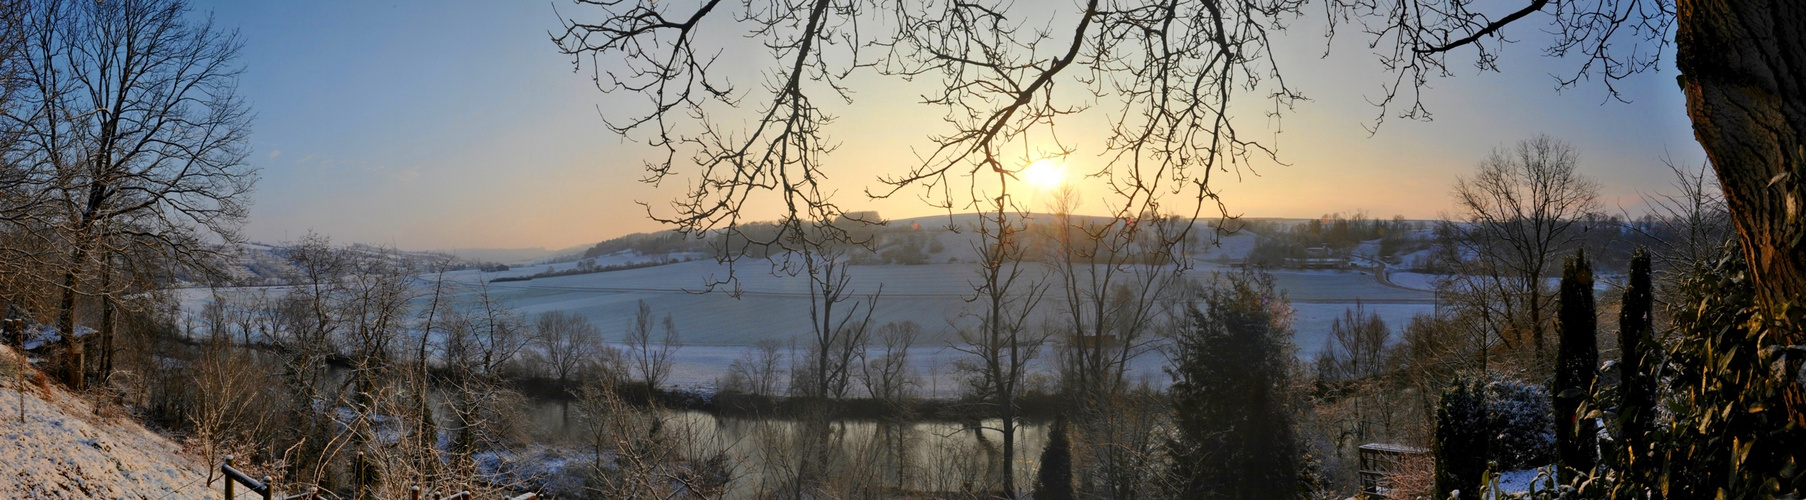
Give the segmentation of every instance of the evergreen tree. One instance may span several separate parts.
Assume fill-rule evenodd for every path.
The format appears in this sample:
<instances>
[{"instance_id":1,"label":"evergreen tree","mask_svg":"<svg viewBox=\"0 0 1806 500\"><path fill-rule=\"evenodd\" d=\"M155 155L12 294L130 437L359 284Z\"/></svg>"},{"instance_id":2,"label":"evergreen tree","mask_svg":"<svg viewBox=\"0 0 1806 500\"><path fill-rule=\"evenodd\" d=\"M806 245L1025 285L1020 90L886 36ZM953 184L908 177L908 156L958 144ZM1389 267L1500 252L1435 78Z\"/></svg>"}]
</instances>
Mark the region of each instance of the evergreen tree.
<instances>
[{"instance_id":1,"label":"evergreen tree","mask_svg":"<svg viewBox=\"0 0 1806 500\"><path fill-rule=\"evenodd\" d=\"M1071 500L1074 496L1073 491L1070 447L1066 421L1062 418L1055 422L1050 438L1041 455L1033 498L1037 500Z\"/></svg>"},{"instance_id":2,"label":"evergreen tree","mask_svg":"<svg viewBox=\"0 0 1806 500\"><path fill-rule=\"evenodd\" d=\"M1167 445L1173 460L1170 472L1177 496L1184 498L1277 499L1297 497L1302 454L1294 419L1289 410L1289 381L1292 373L1291 310L1288 299L1275 292L1270 274L1248 272L1219 276L1215 283L1199 292L1187 312L1187 321L1176 339L1168 371L1175 381L1170 391L1177 433Z\"/></svg>"},{"instance_id":3,"label":"evergreen tree","mask_svg":"<svg viewBox=\"0 0 1806 500\"><path fill-rule=\"evenodd\" d=\"M1577 471L1590 471L1596 463L1596 425L1578 412L1589 397L1598 361L1592 269L1583 252L1579 251L1565 265L1560 287L1557 317L1560 340L1553 393L1558 456L1564 482Z\"/></svg>"},{"instance_id":4,"label":"evergreen tree","mask_svg":"<svg viewBox=\"0 0 1806 500\"><path fill-rule=\"evenodd\" d=\"M1631 259L1629 282L1625 291L1621 310L1619 339L1621 348L1618 419L1624 454L1622 467L1632 469L1639 467L1647 452L1648 433L1652 432L1655 413L1656 381L1654 371L1657 362L1653 354L1657 347L1652 335L1653 299L1649 256L1644 249L1638 248Z\"/></svg>"},{"instance_id":5,"label":"evergreen tree","mask_svg":"<svg viewBox=\"0 0 1806 500\"><path fill-rule=\"evenodd\" d=\"M1436 414L1435 450L1437 498L1447 498L1458 492L1458 498L1478 498L1481 477L1487 468L1491 436L1482 381L1460 377L1438 399Z\"/></svg>"}]
</instances>

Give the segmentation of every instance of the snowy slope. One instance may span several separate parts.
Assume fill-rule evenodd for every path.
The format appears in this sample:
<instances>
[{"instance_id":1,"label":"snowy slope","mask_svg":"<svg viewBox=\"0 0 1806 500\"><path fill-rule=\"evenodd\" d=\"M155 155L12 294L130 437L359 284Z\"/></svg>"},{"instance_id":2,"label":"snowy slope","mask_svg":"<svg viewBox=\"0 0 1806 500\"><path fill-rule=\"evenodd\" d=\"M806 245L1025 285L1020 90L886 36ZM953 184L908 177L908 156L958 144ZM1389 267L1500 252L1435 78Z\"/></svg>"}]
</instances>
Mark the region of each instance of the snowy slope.
<instances>
[{"instance_id":1,"label":"snowy slope","mask_svg":"<svg viewBox=\"0 0 1806 500\"><path fill-rule=\"evenodd\" d=\"M125 418L98 417L91 404L53 384L25 383L22 420L18 370L21 360L11 348L0 347L0 410L0 498L17 499L112 498L184 499L219 498L205 483L204 468L182 454L175 444Z\"/></svg>"}]
</instances>

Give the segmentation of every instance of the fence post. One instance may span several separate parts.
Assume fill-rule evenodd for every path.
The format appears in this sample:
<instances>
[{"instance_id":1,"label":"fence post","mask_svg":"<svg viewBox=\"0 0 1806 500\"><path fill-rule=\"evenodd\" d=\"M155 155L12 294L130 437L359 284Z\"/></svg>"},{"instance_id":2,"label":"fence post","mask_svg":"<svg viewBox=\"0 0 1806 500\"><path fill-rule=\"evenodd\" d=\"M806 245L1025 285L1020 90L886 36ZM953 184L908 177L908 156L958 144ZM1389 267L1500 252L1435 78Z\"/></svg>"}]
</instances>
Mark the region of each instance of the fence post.
<instances>
[{"instance_id":1,"label":"fence post","mask_svg":"<svg viewBox=\"0 0 1806 500\"><path fill-rule=\"evenodd\" d=\"M410 488L410 494L411 500L419 500L420 496L420 487L416 485Z\"/></svg>"},{"instance_id":2,"label":"fence post","mask_svg":"<svg viewBox=\"0 0 1806 500\"><path fill-rule=\"evenodd\" d=\"M356 453L353 466L355 487L354 499L359 500L364 500L365 475L364 464L364 452L360 451Z\"/></svg>"},{"instance_id":3,"label":"fence post","mask_svg":"<svg viewBox=\"0 0 1806 500\"><path fill-rule=\"evenodd\" d=\"M229 476L225 476L225 469L230 466L233 459L233 455L225 455L220 471L224 480L224 495L226 500L234 500L235 496L235 482Z\"/></svg>"},{"instance_id":4,"label":"fence post","mask_svg":"<svg viewBox=\"0 0 1806 500\"><path fill-rule=\"evenodd\" d=\"M262 500L272 500L272 496L275 489L271 476L266 475L262 477L265 487L262 496Z\"/></svg>"}]
</instances>

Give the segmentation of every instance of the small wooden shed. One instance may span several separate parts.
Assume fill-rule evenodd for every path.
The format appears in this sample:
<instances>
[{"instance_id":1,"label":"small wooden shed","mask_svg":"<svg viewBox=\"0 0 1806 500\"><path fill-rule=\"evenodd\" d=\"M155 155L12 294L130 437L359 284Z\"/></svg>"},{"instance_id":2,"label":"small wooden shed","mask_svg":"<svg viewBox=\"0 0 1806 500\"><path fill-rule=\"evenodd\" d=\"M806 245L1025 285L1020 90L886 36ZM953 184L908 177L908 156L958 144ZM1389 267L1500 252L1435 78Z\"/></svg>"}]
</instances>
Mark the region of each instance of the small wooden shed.
<instances>
[{"instance_id":1,"label":"small wooden shed","mask_svg":"<svg viewBox=\"0 0 1806 500\"><path fill-rule=\"evenodd\" d=\"M1368 498L1385 497L1392 487L1394 478L1401 470L1402 466L1406 461L1422 457L1427 458L1430 452L1423 448L1403 445L1383 443L1370 443L1359 446L1359 477L1362 495Z\"/></svg>"}]
</instances>

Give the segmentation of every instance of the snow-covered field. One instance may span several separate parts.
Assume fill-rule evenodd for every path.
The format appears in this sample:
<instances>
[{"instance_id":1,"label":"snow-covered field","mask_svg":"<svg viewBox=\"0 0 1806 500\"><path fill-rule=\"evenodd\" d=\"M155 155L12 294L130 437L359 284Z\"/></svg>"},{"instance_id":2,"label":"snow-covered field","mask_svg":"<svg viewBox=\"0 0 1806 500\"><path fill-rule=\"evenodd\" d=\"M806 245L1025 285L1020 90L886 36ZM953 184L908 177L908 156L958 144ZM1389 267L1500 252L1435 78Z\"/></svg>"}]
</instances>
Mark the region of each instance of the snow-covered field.
<instances>
[{"instance_id":1,"label":"snow-covered field","mask_svg":"<svg viewBox=\"0 0 1806 500\"><path fill-rule=\"evenodd\" d=\"M757 260L742 262L736 271L742 294L737 299L723 291L702 293L709 281L727 278L728 268L712 260L704 259L645 268L487 284L491 294L524 315L563 310L581 315L599 327L608 342L620 342L640 301L645 301L657 317L670 314L685 344L676 357L672 385L709 389L732 361L762 339L801 344L811 329L807 277L773 274L769 265ZM916 265L860 265L849 268L853 294L883 292L872 315L873 325L913 320L923 328L912 356L924 393L948 395L960 385L953 366L964 354L951 347L958 342L958 327L969 325L979 305L968 302L975 274L969 262ZM1368 270L1281 270L1272 272L1277 287L1283 289L1295 307L1295 341L1300 359L1311 360L1323 349L1333 322L1358 303L1398 330L1413 316L1433 312L1433 293L1381 284ZM502 272L459 271L446 277L472 286L498 278L572 268L574 263L548 265L519 266ZM1157 385L1168 382L1161 369L1166 359L1153 351L1135 361L1131 371ZM1059 290L1052 290L1037 309L1031 325L1059 316ZM203 288L181 292L185 309L198 312L210 296ZM614 265L673 257L615 255L598 258L596 265ZM1188 276L1207 281L1212 272L1228 269L1200 259ZM1252 244L1248 234L1225 237L1225 250ZM226 293L283 293L281 288L231 290ZM1048 272L1044 266L1030 264L1029 275L1039 277Z\"/></svg>"},{"instance_id":2,"label":"snow-covered field","mask_svg":"<svg viewBox=\"0 0 1806 500\"><path fill-rule=\"evenodd\" d=\"M1388 274L1388 279L1395 285L1407 288L1424 291L1434 291L1436 280L1442 277L1440 275L1412 272L1393 271Z\"/></svg>"}]
</instances>

